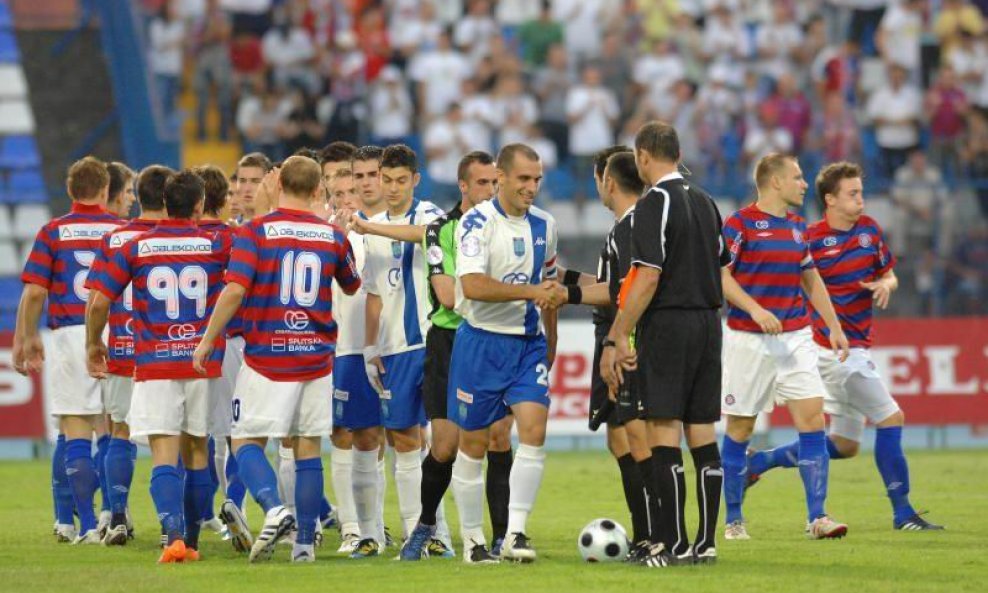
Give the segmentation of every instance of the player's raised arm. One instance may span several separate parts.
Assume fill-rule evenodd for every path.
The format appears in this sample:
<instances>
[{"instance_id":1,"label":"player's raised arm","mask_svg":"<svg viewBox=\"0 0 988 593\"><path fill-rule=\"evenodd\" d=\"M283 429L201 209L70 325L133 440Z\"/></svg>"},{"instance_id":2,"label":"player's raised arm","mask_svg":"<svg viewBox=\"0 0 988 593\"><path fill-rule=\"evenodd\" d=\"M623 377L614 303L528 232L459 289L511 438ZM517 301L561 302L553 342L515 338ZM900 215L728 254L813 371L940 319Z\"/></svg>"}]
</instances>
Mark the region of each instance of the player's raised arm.
<instances>
[{"instance_id":1,"label":"player's raised arm","mask_svg":"<svg viewBox=\"0 0 988 593\"><path fill-rule=\"evenodd\" d=\"M398 225L384 224L372 222L360 216L358 212L351 216L350 223L350 229L358 233L380 236L400 241L412 243L421 243L425 235L426 225Z\"/></svg>"}]
</instances>

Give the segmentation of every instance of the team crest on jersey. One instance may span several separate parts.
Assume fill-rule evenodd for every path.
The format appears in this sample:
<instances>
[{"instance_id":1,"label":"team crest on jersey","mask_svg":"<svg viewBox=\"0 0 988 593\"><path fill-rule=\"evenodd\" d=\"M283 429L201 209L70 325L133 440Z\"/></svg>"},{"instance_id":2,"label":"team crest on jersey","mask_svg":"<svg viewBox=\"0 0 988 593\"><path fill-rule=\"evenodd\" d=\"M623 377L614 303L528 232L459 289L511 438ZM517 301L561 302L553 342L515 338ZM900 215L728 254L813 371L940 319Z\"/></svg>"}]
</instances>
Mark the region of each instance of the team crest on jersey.
<instances>
[{"instance_id":1,"label":"team crest on jersey","mask_svg":"<svg viewBox=\"0 0 988 593\"><path fill-rule=\"evenodd\" d=\"M755 222L755 227L760 230L764 230L769 228L769 222L766 220L759 220Z\"/></svg>"},{"instance_id":2,"label":"team crest on jersey","mask_svg":"<svg viewBox=\"0 0 988 593\"><path fill-rule=\"evenodd\" d=\"M436 245L428 247L426 254L428 263L433 266L441 264L443 260L443 253L442 248Z\"/></svg>"},{"instance_id":3,"label":"team crest on jersey","mask_svg":"<svg viewBox=\"0 0 988 593\"><path fill-rule=\"evenodd\" d=\"M792 228L792 234L794 241L798 244L802 244L803 242L803 238L802 234L799 230L794 228L793 230Z\"/></svg>"},{"instance_id":4,"label":"team crest on jersey","mask_svg":"<svg viewBox=\"0 0 988 593\"><path fill-rule=\"evenodd\" d=\"M309 327L310 321L309 315L305 311L299 310L287 310L284 315L284 320L285 326L294 331L302 331Z\"/></svg>"},{"instance_id":5,"label":"team crest on jersey","mask_svg":"<svg viewBox=\"0 0 988 593\"><path fill-rule=\"evenodd\" d=\"M478 237L470 235L467 235L461 241L461 247L463 254L469 257L476 257L480 252L480 241Z\"/></svg>"},{"instance_id":6,"label":"team crest on jersey","mask_svg":"<svg viewBox=\"0 0 988 593\"><path fill-rule=\"evenodd\" d=\"M828 247L832 247L836 245L837 241L836 237L830 236L829 236L824 239L823 244L824 246Z\"/></svg>"},{"instance_id":7,"label":"team crest on jersey","mask_svg":"<svg viewBox=\"0 0 988 593\"><path fill-rule=\"evenodd\" d=\"M862 233L858 235L858 239L859 245L863 248L867 248L871 246L872 242L872 238L866 233Z\"/></svg>"},{"instance_id":8,"label":"team crest on jersey","mask_svg":"<svg viewBox=\"0 0 988 593\"><path fill-rule=\"evenodd\" d=\"M513 250L515 255L519 257L523 256L525 252L525 242L523 238L519 237L513 237Z\"/></svg>"}]
</instances>

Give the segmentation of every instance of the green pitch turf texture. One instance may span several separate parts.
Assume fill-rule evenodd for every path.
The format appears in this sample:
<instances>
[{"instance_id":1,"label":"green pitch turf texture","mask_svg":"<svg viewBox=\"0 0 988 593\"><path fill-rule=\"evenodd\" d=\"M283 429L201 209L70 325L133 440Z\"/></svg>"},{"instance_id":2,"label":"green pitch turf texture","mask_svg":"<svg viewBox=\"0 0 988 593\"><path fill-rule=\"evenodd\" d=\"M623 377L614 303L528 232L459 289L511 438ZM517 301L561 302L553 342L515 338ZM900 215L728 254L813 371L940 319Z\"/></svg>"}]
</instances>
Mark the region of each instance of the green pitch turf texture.
<instances>
[{"instance_id":1,"label":"green pitch turf texture","mask_svg":"<svg viewBox=\"0 0 988 593\"><path fill-rule=\"evenodd\" d=\"M718 565L651 570L619 564L583 564L575 545L580 529L594 518L611 517L630 528L615 462L605 453L549 453L542 490L528 528L539 556L533 565L464 566L461 559L398 563L392 549L382 558L354 562L337 556L338 536L332 530L314 565L288 564L289 546L279 546L271 563L253 566L212 533L203 533L201 563L157 566L159 530L148 492L149 462L142 459L138 464L131 501L138 536L124 548L56 544L51 534L52 516L47 462L0 462L0 591L171 593L187 591L296 593L302 591L371 593L395 591L432 593L493 591L531 593L546 591L656 591L717 592L824 591L847 593L870 591L985 591L988 583L988 542L988 460L984 451L932 452L911 452L912 498L918 509L931 508L930 520L946 524L947 532L893 532L889 506L870 455L831 464L828 512L850 525L849 537L839 541L808 541L803 533L805 519L802 487L796 470L775 470L749 493L746 508L751 542L725 542L718 533ZM388 487L387 522L393 531L400 531L393 485ZM688 470L690 536L696 527L692 471ZM252 502L247 514L255 531L260 523L260 510ZM450 493L445 504L455 533L455 508Z\"/></svg>"}]
</instances>

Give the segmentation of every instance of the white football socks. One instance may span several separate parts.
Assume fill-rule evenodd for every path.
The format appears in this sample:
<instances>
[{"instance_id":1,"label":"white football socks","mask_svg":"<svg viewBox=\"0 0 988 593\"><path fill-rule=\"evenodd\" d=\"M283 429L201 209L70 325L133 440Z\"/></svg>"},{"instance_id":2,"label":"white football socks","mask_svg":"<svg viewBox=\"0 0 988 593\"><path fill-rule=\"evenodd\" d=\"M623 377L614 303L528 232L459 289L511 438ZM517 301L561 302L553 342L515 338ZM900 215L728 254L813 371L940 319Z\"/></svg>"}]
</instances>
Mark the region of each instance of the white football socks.
<instances>
[{"instance_id":1,"label":"white football socks","mask_svg":"<svg viewBox=\"0 0 988 593\"><path fill-rule=\"evenodd\" d=\"M422 510L421 496L422 469L420 452L416 450L406 452L396 452L396 463L395 480L398 497L399 511L404 530L404 537L407 538L415 528Z\"/></svg>"},{"instance_id":2,"label":"white football socks","mask_svg":"<svg viewBox=\"0 0 988 593\"><path fill-rule=\"evenodd\" d=\"M459 514L464 551L466 555L474 544L487 544L483 532L484 504L483 460L471 458L463 452L459 451L453 467L452 478L452 489Z\"/></svg>"},{"instance_id":3,"label":"white football socks","mask_svg":"<svg viewBox=\"0 0 988 593\"><path fill-rule=\"evenodd\" d=\"M295 508L295 492L296 472L294 454L293 449L284 447L279 443L278 452L278 491L282 502L292 515L296 515Z\"/></svg>"},{"instance_id":4,"label":"white football socks","mask_svg":"<svg viewBox=\"0 0 988 593\"><path fill-rule=\"evenodd\" d=\"M380 514L379 499L378 458L379 450L376 448L370 451L353 450L352 477L352 489L355 509L360 532L362 538L374 537L382 547L384 543L383 533L378 524Z\"/></svg>"},{"instance_id":5,"label":"white football socks","mask_svg":"<svg viewBox=\"0 0 988 593\"><path fill-rule=\"evenodd\" d=\"M526 533L526 525L527 519L534 505L542 480L544 469L545 452L544 448L521 444L516 451L509 479L510 490L509 501L509 512L507 533Z\"/></svg>"},{"instance_id":6,"label":"white football socks","mask_svg":"<svg viewBox=\"0 0 988 593\"><path fill-rule=\"evenodd\" d=\"M331 477L334 491L336 495L337 503L336 508L342 534L360 534L353 493L353 449L343 449L333 446L331 456Z\"/></svg>"},{"instance_id":7,"label":"white football socks","mask_svg":"<svg viewBox=\"0 0 988 593\"><path fill-rule=\"evenodd\" d=\"M219 484L219 491L224 499L226 498L227 487L226 468L227 457L229 448L225 437L216 437L214 440L214 463Z\"/></svg>"},{"instance_id":8,"label":"white football socks","mask_svg":"<svg viewBox=\"0 0 988 593\"><path fill-rule=\"evenodd\" d=\"M384 536L385 531L384 514L384 510L387 487L387 481L385 473L385 466L386 460L382 458L376 461L376 472L377 492L376 509L377 533L381 534L381 542L383 546L385 541Z\"/></svg>"}]
</instances>

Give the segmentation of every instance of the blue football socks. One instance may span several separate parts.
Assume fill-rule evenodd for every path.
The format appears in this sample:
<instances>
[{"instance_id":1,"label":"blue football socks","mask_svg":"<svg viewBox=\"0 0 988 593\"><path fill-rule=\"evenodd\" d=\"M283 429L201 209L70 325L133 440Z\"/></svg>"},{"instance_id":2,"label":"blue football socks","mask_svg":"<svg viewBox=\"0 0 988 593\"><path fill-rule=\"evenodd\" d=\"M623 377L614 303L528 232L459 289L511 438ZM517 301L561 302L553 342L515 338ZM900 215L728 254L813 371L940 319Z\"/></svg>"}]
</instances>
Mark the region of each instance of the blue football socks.
<instances>
[{"instance_id":1,"label":"blue football socks","mask_svg":"<svg viewBox=\"0 0 988 593\"><path fill-rule=\"evenodd\" d=\"M261 505L265 512L282 504L278 494L277 477L262 449L258 445L248 444L240 447L236 454L240 476L256 501Z\"/></svg>"},{"instance_id":2,"label":"blue football socks","mask_svg":"<svg viewBox=\"0 0 988 593\"><path fill-rule=\"evenodd\" d=\"M80 522L79 534L83 535L97 526L97 522L93 507L94 494L99 485L92 455L92 442L88 439L74 439L66 441L65 454L65 464L68 481L71 486L73 499Z\"/></svg>"},{"instance_id":3,"label":"blue football socks","mask_svg":"<svg viewBox=\"0 0 988 593\"><path fill-rule=\"evenodd\" d=\"M162 528L168 539L169 544L178 539L183 539L185 531L183 482L179 472L175 466L167 465L160 465L153 468L151 476L150 491Z\"/></svg>"},{"instance_id":4,"label":"blue football socks","mask_svg":"<svg viewBox=\"0 0 988 593\"><path fill-rule=\"evenodd\" d=\"M893 508L895 522L900 523L916 514L909 501L910 484L908 466L902 450L902 426L894 426L893 427L877 428L874 453L875 462L884 483Z\"/></svg>"},{"instance_id":5,"label":"blue football socks","mask_svg":"<svg viewBox=\"0 0 988 593\"><path fill-rule=\"evenodd\" d=\"M829 466L829 457L826 446L827 438L823 430L811 432L799 433L799 455L798 462L799 470L803 483L808 513L808 522L825 515L824 506L827 493Z\"/></svg>"},{"instance_id":6,"label":"blue football socks","mask_svg":"<svg viewBox=\"0 0 988 593\"><path fill-rule=\"evenodd\" d=\"M297 530L296 543L303 545L310 545L314 543L315 528L323 501L324 483L322 460L319 457L295 461L296 473L295 502L297 517Z\"/></svg>"},{"instance_id":7,"label":"blue football socks","mask_svg":"<svg viewBox=\"0 0 988 593\"><path fill-rule=\"evenodd\" d=\"M749 441L736 442L725 434L721 452L724 475L724 495L727 511L725 520L729 524L735 521L743 520L742 509L742 503L747 477L747 457L746 453Z\"/></svg>"}]
</instances>

